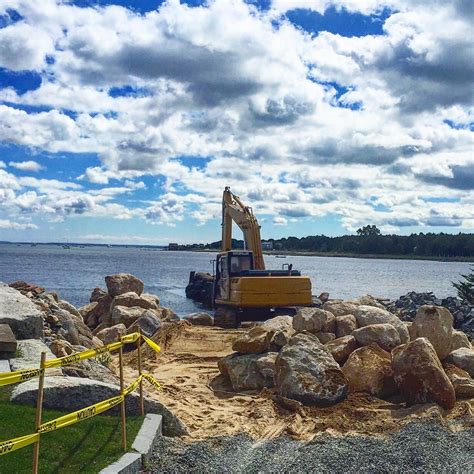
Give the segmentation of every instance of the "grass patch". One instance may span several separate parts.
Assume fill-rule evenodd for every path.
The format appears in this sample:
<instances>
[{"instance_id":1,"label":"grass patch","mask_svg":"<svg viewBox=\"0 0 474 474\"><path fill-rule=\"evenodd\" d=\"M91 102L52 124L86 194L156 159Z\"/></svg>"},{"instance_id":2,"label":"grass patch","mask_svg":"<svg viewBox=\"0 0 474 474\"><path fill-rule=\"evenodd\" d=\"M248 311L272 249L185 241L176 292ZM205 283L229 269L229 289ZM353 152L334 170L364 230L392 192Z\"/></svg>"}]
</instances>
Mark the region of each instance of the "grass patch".
<instances>
[{"instance_id":1,"label":"grass patch","mask_svg":"<svg viewBox=\"0 0 474 474\"><path fill-rule=\"evenodd\" d=\"M121 446L121 424L119 416L99 415L71 426L42 435L40 447L40 473L70 473L75 472L96 473L119 458L123 453ZM21 405L13 404L8 401L11 387L0 388L0 442L34 432L35 408ZM0 457L0 473L30 473L32 466L33 445ZM142 418L138 415L127 419L127 441L129 450L142 423ZM43 410L43 423L65 414L65 412L50 410Z\"/></svg>"}]
</instances>

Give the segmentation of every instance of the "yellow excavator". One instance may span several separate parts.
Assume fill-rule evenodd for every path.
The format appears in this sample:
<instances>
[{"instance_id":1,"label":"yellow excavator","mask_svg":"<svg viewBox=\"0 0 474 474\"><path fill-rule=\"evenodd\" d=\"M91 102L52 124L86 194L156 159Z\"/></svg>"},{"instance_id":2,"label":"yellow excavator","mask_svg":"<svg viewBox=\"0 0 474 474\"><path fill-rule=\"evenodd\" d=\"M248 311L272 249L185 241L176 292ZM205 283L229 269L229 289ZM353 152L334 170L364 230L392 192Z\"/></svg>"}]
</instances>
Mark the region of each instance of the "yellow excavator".
<instances>
[{"instance_id":1,"label":"yellow excavator","mask_svg":"<svg viewBox=\"0 0 474 474\"><path fill-rule=\"evenodd\" d=\"M221 250L216 259L212 298L215 310L215 325L223 327L237 327L242 320L257 319L264 319L280 314L290 314L295 312L297 306L307 306L312 304L311 282L309 277L301 276L300 272L292 269L292 265L288 265L280 270L266 270L263 257L260 226L251 208L243 204L239 197L233 194L227 186L223 192L222 209L222 239ZM244 238L244 250L232 250L232 225L234 221L242 231Z\"/></svg>"}]
</instances>

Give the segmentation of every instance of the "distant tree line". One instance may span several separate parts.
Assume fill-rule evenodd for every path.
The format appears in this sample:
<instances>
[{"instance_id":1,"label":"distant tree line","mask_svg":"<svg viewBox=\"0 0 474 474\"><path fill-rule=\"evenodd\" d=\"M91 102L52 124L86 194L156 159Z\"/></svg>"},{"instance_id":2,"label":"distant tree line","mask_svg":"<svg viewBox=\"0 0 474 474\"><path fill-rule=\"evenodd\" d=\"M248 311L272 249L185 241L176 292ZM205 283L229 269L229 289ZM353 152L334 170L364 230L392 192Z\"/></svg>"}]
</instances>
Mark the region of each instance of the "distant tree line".
<instances>
[{"instance_id":1,"label":"distant tree line","mask_svg":"<svg viewBox=\"0 0 474 474\"><path fill-rule=\"evenodd\" d=\"M272 242L274 250L286 251L345 254L387 255L400 256L439 257L459 257L463 258L474 257L474 234L459 233L455 235L442 233L426 233L412 234L408 236L394 235L381 235L380 230L375 226L366 226L359 229L356 235L348 235L337 237L330 237L323 235L309 236L300 238L292 237L277 239L268 239L267 242ZM243 240L232 239L232 249L243 249ZM206 245L205 248L219 249L222 242L218 241Z\"/></svg>"}]
</instances>

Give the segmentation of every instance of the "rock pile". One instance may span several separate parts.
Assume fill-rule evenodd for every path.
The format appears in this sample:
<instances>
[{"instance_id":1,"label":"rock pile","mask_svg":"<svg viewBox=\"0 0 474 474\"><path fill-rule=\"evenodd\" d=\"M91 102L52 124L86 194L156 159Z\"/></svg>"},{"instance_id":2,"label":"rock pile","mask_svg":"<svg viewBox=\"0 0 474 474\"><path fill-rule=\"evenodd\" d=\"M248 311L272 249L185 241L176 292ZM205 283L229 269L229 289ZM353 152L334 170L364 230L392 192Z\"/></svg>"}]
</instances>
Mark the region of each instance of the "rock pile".
<instances>
[{"instance_id":1,"label":"rock pile","mask_svg":"<svg viewBox=\"0 0 474 474\"><path fill-rule=\"evenodd\" d=\"M185 289L186 297L203 304L205 307L210 308L213 306L213 291L214 277L206 272L194 272L193 270L190 274L189 282Z\"/></svg>"},{"instance_id":2,"label":"rock pile","mask_svg":"<svg viewBox=\"0 0 474 474\"><path fill-rule=\"evenodd\" d=\"M221 375L229 380L235 391L270 389L285 399L292 399L308 405L326 406L341 402L349 392L366 392L383 399L396 395L403 396L407 404L434 402L447 409L453 408L456 398L474 398L474 351L466 334L453 329L453 317L448 309L438 306L426 305L419 308L412 323L403 322L395 315L385 309L379 301L367 296L350 302L328 301L321 306L300 308L294 317L281 316L252 327L234 341L232 348L235 352L218 361L218 365Z\"/></svg>"},{"instance_id":3,"label":"rock pile","mask_svg":"<svg viewBox=\"0 0 474 474\"><path fill-rule=\"evenodd\" d=\"M413 321L419 308L424 305L432 305L445 307L449 310L453 317L453 324L454 328L459 329L474 338L474 306L467 303L463 302L458 298L454 297L448 297L443 299L437 298L432 292L424 293L410 292L402 296L398 300L392 301L382 301L386 309L399 316L402 321Z\"/></svg>"},{"instance_id":4,"label":"rock pile","mask_svg":"<svg viewBox=\"0 0 474 474\"><path fill-rule=\"evenodd\" d=\"M130 274L121 273L105 277L107 291L101 288L96 288L91 292L90 303L78 309L85 323L102 342L113 340L120 334L136 332L139 328L146 336L151 337L161 326L164 321L170 321L178 319L174 312L167 308L160 306L160 301L158 297L151 294L143 293L144 285L142 281Z\"/></svg>"}]
</instances>

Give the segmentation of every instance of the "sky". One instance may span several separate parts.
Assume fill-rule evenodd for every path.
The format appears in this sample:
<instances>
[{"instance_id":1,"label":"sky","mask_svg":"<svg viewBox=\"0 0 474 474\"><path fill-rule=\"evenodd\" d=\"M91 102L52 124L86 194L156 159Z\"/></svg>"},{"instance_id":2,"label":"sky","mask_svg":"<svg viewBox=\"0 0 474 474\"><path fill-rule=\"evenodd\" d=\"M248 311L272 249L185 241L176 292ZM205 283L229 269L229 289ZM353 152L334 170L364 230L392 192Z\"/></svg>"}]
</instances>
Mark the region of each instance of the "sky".
<instances>
[{"instance_id":1,"label":"sky","mask_svg":"<svg viewBox=\"0 0 474 474\"><path fill-rule=\"evenodd\" d=\"M473 4L471 0L174 0L80 0L2 0L0 7L0 240L157 244L219 241L222 191L226 185L254 210L262 226L262 238L291 236L352 234L362 225L375 224L385 233L442 232L474 232L473 75L474 69Z\"/></svg>"}]
</instances>

